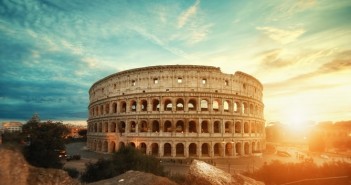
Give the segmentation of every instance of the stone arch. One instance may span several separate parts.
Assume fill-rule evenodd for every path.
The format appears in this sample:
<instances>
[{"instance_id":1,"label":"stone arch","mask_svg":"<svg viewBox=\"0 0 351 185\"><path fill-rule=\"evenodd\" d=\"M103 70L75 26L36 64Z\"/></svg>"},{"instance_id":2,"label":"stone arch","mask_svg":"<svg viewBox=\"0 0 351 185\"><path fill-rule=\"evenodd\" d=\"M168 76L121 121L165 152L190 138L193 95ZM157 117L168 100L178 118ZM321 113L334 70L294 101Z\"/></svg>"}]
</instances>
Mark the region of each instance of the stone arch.
<instances>
[{"instance_id":1,"label":"stone arch","mask_svg":"<svg viewBox=\"0 0 351 185\"><path fill-rule=\"evenodd\" d=\"M189 152L189 157L196 157L197 155L197 145L195 143L191 143L189 146L189 150L188 154Z\"/></svg>"},{"instance_id":2,"label":"stone arch","mask_svg":"<svg viewBox=\"0 0 351 185\"><path fill-rule=\"evenodd\" d=\"M133 142L129 142L128 145L134 148L136 148L136 144Z\"/></svg>"},{"instance_id":3,"label":"stone arch","mask_svg":"<svg viewBox=\"0 0 351 185\"><path fill-rule=\"evenodd\" d=\"M243 102L242 105L242 113L247 114L248 114L248 106L246 102Z\"/></svg>"},{"instance_id":4,"label":"stone arch","mask_svg":"<svg viewBox=\"0 0 351 185\"><path fill-rule=\"evenodd\" d=\"M216 112L218 112L220 109L220 105L218 100L213 100L212 105L212 110Z\"/></svg>"},{"instance_id":5,"label":"stone arch","mask_svg":"<svg viewBox=\"0 0 351 185\"><path fill-rule=\"evenodd\" d=\"M103 147L102 146L102 141L98 141L98 144L97 151L101 152Z\"/></svg>"},{"instance_id":6,"label":"stone arch","mask_svg":"<svg viewBox=\"0 0 351 185\"><path fill-rule=\"evenodd\" d=\"M109 151L107 152L111 153L116 152L116 143L113 141L111 141L109 145Z\"/></svg>"},{"instance_id":7,"label":"stone arch","mask_svg":"<svg viewBox=\"0 0 351 185\"><path fill-rule=\"evenodd\" d=\"M159 152L159 145L156 143L152 143L151 146L151 154L155 156L158 156Z\"/></svg>"},{"instance_id":8,"label":"stone arch","mask_svg":"<svg viewBox=\"0 0 351 185\"><path fill-rule=\"evenodd\" d=\"M253 141L251 144L251 149L252 153L256 153L257 149L256 148L256 142Z\"/></svg>"},{"instance_id":9,"label":"stone arch","mask_svg":"<svg viewBox=\"0 0 351 185\"><path fill-rule=\"evenodd\" d=\"M201 147L201 154L202 156L206 156L209 157L210 156L209 145L208 143L203 143Z\"/></svg>"},{"instance_id":10,"label":"stone arch","mask_svg":"<svg viewBox=\"0 0 351 185\"><path fill-rule=\"evenodd\" d=\"M144 120L140 121L140 125L139 123L140 129L139 127L140 131L141 132L148 132L148 128L149 130L148 126L148 122Z\"/></svg>"},{"instance_id":11,"label":"stone arch","mask_svg":"<svg viewBox=\"0 0 351 185\"><path fill-rule=\"evenodd\" d=\"M164 122L164 126L163 129L164 127L164 132L172 132L172 122L168 120Z\"/></svg>"},{"instance_id":12,"label":"stone arch","mask_svg":"<svg viewBox=\"0 0 351 185\"><path fill-rule=\"evenodd\" d=\"M164 102L164 111L172 111L172 106L173 108L172 101L170 99L166 99Z\"/></svg>"},{"instance_id":13,"label":"stone arch","mask_svg":"<svg viewBox=\"0 0 351 185\"><path fill-rule=\"evenodd\" d=\"M157 99L153 99L152 102L152 111L160 111L160 101Z\"/></svg>"},{"instance_id":14,"label":"stone arch","mask_svg":"<svg viewBox=\"0 0 351 185\"><path fill-rule=\"evenodd\" d=\"M120 106L121 106L120 110L123 114L124 113L127 111L127 105L125 101L122 101Z\"/></svg>"},{"instance_id":15,"label":"stone arch","mask_svg":"<svg viewBox=\"0 0 351 185\"><path fill-rule=\"evenodd\" d=\"M208 105L209 107L208 103L208 100L204 99L202 99L200 103L201 111L208 111Z\"/></svg>"},{"instance_id":16,"label":"stone arch","mask_svg":"<svg viewBox=\"0 0 351 185\"><path fill-rule=\"evenodd\" d=\"M239 142L235 144L236 155L239 156L243 155L242 154L242 152L241 143Z\"/></svg>"},{"instance_id":17,"label":"stone arch","mask_svg":"<svg viewBox=\"0 0 351 185\"><path fill-rule=\"evenodd\" d=\"M188 110L191 111L196 111L197 109L197 103L196 99L190 99L188 102Z\"/></svg>"},{"instance_id":18,"label":"stone arch","mask_svg":"<svg viewBox=\"0 0 351 185\"><path fill-rule=\"evenodd\" d=\"M246 122L244 124L244 133L249 133L249 124L250 123Z\"/></svg>"},{"instance_id":19,"label":"stone arch","mask_svg":"<svg viewBox=\"0 0 351 185\"><path fill-rule=\"evenodd\" d=\"M235 113L239 113L241 108L240 105L241 104L237 101L235 101L234 104L234 111Z\"/></svg>"},{"instance_id":20,"label":"stone arch","mask_svg":"<svg viewBox=\"0 0 351 185\"><path fill-rule=\"evenodd\" d=\"M94 123L94 132L98 132L98 123Z\"/></svg>"},{"instance_id":21,"label":"stone arch","mask_svg":"<svg viewBox=\"0 0 351 185\"><path fill-rule=\"evenodd\" d=\"M119 141L119 147L118 148L120 149L125 147L125 143L121 141L120 143Z\"/></svg>"},{"instance_id":22,"label":"stone arch","mask_svg":"<svg viewBox=\"0 0 351 185\"><path fill-rule=\"evenodd\" d=\"M102 122L99 122L98 127L100 133L102 133Z\"/></svg>"},{"instance_id":23,"label":"stone arch","mask_svg":"<svg viewBox=\"0 0 351 185\"><path fill-rule=\"evenodd\" d=\"M155 119L152 123L152 132L160 132L160 125L158 121L156 120Z\"/></svg>"},{"instance_id":24,"label":"stone arch","mask_svg":"<svg viewBox=\"0 0 351 185\"><path fill-rule=\"evenodd\" d=\"M178 98L180 99L177 99L176 104L176 110L179 111L184 111L184 100L182 98Z\"/></svg>"},{"instance_id":25,"label":"stone arch","mask_svg":"<svg viewBox=\"0 0 351 185\"><path fill-rule=\"evenodd\" d=\"M176 156L181 157L179 156L184 156L184 144L182 143L178 143L176 146Z\"/></svg>"},{"instance_id":26,"label":"stone arch","mask_svg":"<svg viewBox=\"0 0 351 185\"><path fill-rule=\"evenodd\" d=\"M235 133L241 133L241 126L242 128L241 122L237 121L236 123L235 121Z\"/></svg>"},{"instance_id":27,"label":"stone arch","mask_svg":"<svg viewBox=\"0 0 351 185\"><path fill-rule=\"evenodd\" d=\"M250 114L254 114L254 109L253 104L250 104L250 109L249 107Z\"/></svg>"},{"instance_id":28,"label":"stone arch","mask_svg":"<svg viewBox=\"0 0 351 185\"><path fill-rule=\"evenodd\" d=\"M110 123L110 132L116 132L116 124L117 123L114 122Z\"/></svg>"},{"instance_id":29,"label":"stone arch","mask_svg":"<svg viewBox=\"0 0 351 185\"><path fill-rule=\"evenodd\" d=\"M105 114L109 114L110 109L108 108L110 108L110 104L108 103L106 103L105 106Z\"/></svg>"},{"instance_id":30,"label":"stone arch","mask_svg":"<svg viewBox=\"0 0 351 185\"><path fill-rule=\"evenodd\" d=\"M188 132L191 133L197 133L197 131L196 122L194 121L190 121L188 125L189 125L189 127Z\"/></svg>"},{"instance_id":31,"label":"stone arch","mask_svg":"<svg viewBox=\"0 0 351 185\"><path fill-rule=\"evenodd\" d=\"M103 115L104 111L104 106L102 105L100 105L100 115Z\"/></svg>"},{"instance_id":32,"label":"stone arch","mask_svg":"<svg viewBox=\"0 0 351 185\"><path fill-rule=\"evenodd\" d=\"M244 147L244 155L249 155L250 149L249 143L247 142L245 142Z\"/></svg>"},{"instance_id":33,"label":"stone arch","mask_svg":"<svg viewBox=\"0 0 351 185\"><path fill-rule=\"evenodd\" d=\"M147 111L148 104L147 100L141 100L140 104L141 104L140 110L144 112L145 111Z\"/></svg>"},{"instance_id":34,"label":"stone arch","mask_svg":"<svg viewBox=\"0 0 351 185\"><path fill-rule=\"evenodd\" d=\"M129 132L133 132L131 133L136 132L137 127L136 129L137 125L135 121L130 121L130 128Z\"/></svg>"},{"instance_id":35,"label":"stone arch","mask_svg":"<svg viewBox=\"0 0 351 185\"><path fill-rule=\"evenodd\" d=\"M209 122L206 120L205 120L201 122L201 133L209 133Z\"/></svg>"},{"instance_id":36,"label":"stone arch","mask_svg":"<svg viewBox=\"0 0 351 185\"><path fill-rule=\"evenodd\" d=\"M172 152L172 147L170 143L165 143L164 146L164 156L171 156Z\"/></svg>"},{"instance_id":37,"label":"stone arch","mask_svg":"<svg viewBox=\"0 0 351 185\"><path fill-rule=\"evenodd\" d=\"M142 152L140 153L146 154L147 149L147 145L143 142L141 144L140 142L139 150Z\"/></svg>"},{"instance_id":38,"label":"stone arch","mask_svg":"<svg viewBox=\"0 0 351 185\"><path fill-rule=\"evenodd\" d=\"M104 132L107 133L109 131L108 128L108 122L104 122L103 127Z\"/></svg>"},{"instance_id":39,"label":"stone arch","mask_svg":"<svg viewBox=\"0 0 351 185\"><path fill-rule=\"evenodd\" d=\"M225 124L225 133L232 133L232 122L230 121L226 121Z\"/></svg>"},{"instance_id":40,"label":"stone arch","mask_svg":"<svg viewBox=\"0 0 351 185\"><path fill-rule=\"evenodd\" d=\"M223 111L225 112L229 112L230 110L230 105L228 100L224 100L223 105Z\"/></svg>"},{"instance_id":41,"label":"stone arch","mask_svg":"<svg viewBox=\"0 0 351 185\"><path fill-rule=\"evenodd\" d=\"M215 156L221 156L221 144L219 143L215 143L213 147L214 155Z\"/></svg>"},{"instance_id":42,"label":"stone arch","mask_svg":"<svg viewBox=\"0 0 351 185\"><path fill-rule=\"evenodd\" d=\"M233 144L231 143L226 143L225 148L225 156L233 156Z\"/></svg>"},{"instance_id":43,"label":"stone arch","mask_svg":"<svg viewBox=\"0 0 351 185\"><path fill-rule=\"evenodd\" d=\"M112 111L113 113L117 113L117 103L115 101L112 105Z\"/></svg>"},{"instance_id":44,"label":"stone arch","mask_svg":"<svg viewBox=\"0 0 351 185\"><path fill-rule=\"evenodd\" d=\"M221 122L219 121L215 121L213 124L213 132L216 133L221 133Z\"/></svg>"},{"instance_id":45,"label":"stone arch","mask_svg":"<svg viewBox=\"0 0 351 185\"><path fill-rule=\"evenodd\" d=\"M137 108L137 102L135 100L131 100L130 103L130 111L132 112L136 112Z\"/></svg>"},{"instance_id":46,"label":"stone arch","mask_svg":"<svg viewBox=\"0 0 351 185\"><path fill-rule=\"evenodd\" d=\"M118 127L120 133L125 133L126 127L126 125L124 121L120 121Z\"/></svg>"},{"instance_id":47,"label":"stone arch","mask_svg":"<svg viewBox=\"0 0 351 185\"><path fill-rule=\"evenodd\" d=\"M185 130L184 121L180 120L179 119L176 123L176 132L181 132L181 133L185 132Z\"/></svg>"}]
</instances>

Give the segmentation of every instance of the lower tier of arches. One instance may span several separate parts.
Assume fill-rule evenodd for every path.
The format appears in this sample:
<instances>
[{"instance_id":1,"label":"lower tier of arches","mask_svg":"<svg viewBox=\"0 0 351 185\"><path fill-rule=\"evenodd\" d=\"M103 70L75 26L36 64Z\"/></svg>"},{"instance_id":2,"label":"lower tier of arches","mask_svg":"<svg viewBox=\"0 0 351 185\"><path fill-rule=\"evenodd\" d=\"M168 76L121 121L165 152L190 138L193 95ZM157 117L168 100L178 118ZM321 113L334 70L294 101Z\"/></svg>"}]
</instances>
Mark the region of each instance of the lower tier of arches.
<instances>
[{"instance_id":1,"label":"lower tier of arches","mask_svg":"<svg viewBox=\"0 0 351 185\"><path fill-rule=\"evenodd\" d=\"M265 140L261 138L256 138L234 139L230 140L222 138L205 138L201 140L175 140L153 139L129 138L109 139L111 140L89 137L87 143L87 147L92 151L106 153L111 153L116 151L120 148L129 145L138 149L143 153L162 158L213 158L250 156L262 152L265 148Z\"/></svg>"}]
</instances>

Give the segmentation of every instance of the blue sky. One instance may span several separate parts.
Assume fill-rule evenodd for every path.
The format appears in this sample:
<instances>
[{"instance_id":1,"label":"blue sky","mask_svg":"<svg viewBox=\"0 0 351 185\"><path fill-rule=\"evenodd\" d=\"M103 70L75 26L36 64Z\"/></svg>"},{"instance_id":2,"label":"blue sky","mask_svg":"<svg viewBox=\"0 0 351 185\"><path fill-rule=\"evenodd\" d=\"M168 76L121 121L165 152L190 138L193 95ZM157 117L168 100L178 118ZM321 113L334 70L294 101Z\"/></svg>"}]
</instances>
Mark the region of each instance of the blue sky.
<instances>
[{"instance_id":1,"label":"blue sky","mask_svg":"<svg viewBox=\"0 0 351 185\"><path fill-rule=\"evenodd\" d=\"M43 0L2 0L0 6L0 121L16 120L25 121L38 112L42 119L58 120L83 123L87 118L88 90L94 82L108 75L122 70L153 65L191 64L196 65L210 65L220 67L223 72L228 73L242 71L257 77L264 84L265 117L267 121L298 122L305 120L323 121L351 120L351 0L332 0L244 1L176 0L121 1L113 0L109 1L59 0L55 1Z\"/></svg>"}]
</instances>

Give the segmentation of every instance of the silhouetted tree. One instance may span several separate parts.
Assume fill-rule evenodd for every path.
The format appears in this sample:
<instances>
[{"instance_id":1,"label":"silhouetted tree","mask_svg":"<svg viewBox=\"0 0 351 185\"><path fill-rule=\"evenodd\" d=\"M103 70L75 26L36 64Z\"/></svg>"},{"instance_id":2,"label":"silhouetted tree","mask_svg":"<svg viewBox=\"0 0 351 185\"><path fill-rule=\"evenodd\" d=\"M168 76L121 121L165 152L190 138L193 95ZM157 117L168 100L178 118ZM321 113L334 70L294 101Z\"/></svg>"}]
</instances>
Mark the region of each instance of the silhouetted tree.
<instances>
[{"instance_id":1,"label":"silhouetted tree","mask_svg":"<svg viewBox=\"0 0 351 185\"><path fill-rule=\"evenodd\" d=\"M36 113L23 127L23 132L27 139L27 145L23 148L23 153L27 161L31 164L35 166L47 168L62 168L62 164L58 155L59 151L65 150L64 137L68 131L66 127L60 122L53 122L49 121L45 122L40 122L39 116Z\"/></svg>"}]
</instances>

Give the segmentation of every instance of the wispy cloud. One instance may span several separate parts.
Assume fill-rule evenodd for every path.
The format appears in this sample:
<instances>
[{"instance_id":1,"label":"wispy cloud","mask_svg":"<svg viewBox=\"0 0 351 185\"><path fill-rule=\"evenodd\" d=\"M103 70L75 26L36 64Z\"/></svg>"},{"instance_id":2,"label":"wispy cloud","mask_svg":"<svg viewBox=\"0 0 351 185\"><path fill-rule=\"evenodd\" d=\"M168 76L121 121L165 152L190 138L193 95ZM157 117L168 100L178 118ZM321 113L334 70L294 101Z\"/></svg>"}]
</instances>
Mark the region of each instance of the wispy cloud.
<instances>
[{"instance_id":1,"label":"wispy cloud","mask_svg":"<svg viewBox=\"0 0 351 185\"><path fill-rule=\"evenodd\" d=\"M293 42L305 32L305 30L301 28L295 29L285 30L287 29L280 29L272 27L256 27L257 30L263 31L263 33L273 40L274 40L282 44L287 44Z\"/></svg>"},{"instance_id":2,"label":"wispy cloud","mask_svg":"<svg viewBox=\"0 0 351 185\"><path fill-rule=\"evenodd\" d=\"M188 19L195 15L197 11L198 5L200 4L200 0L196 0L196 2L190 7L181 14L178 19L178 28L182 28L188 21Z\"/></svg>"}]
</instances>

